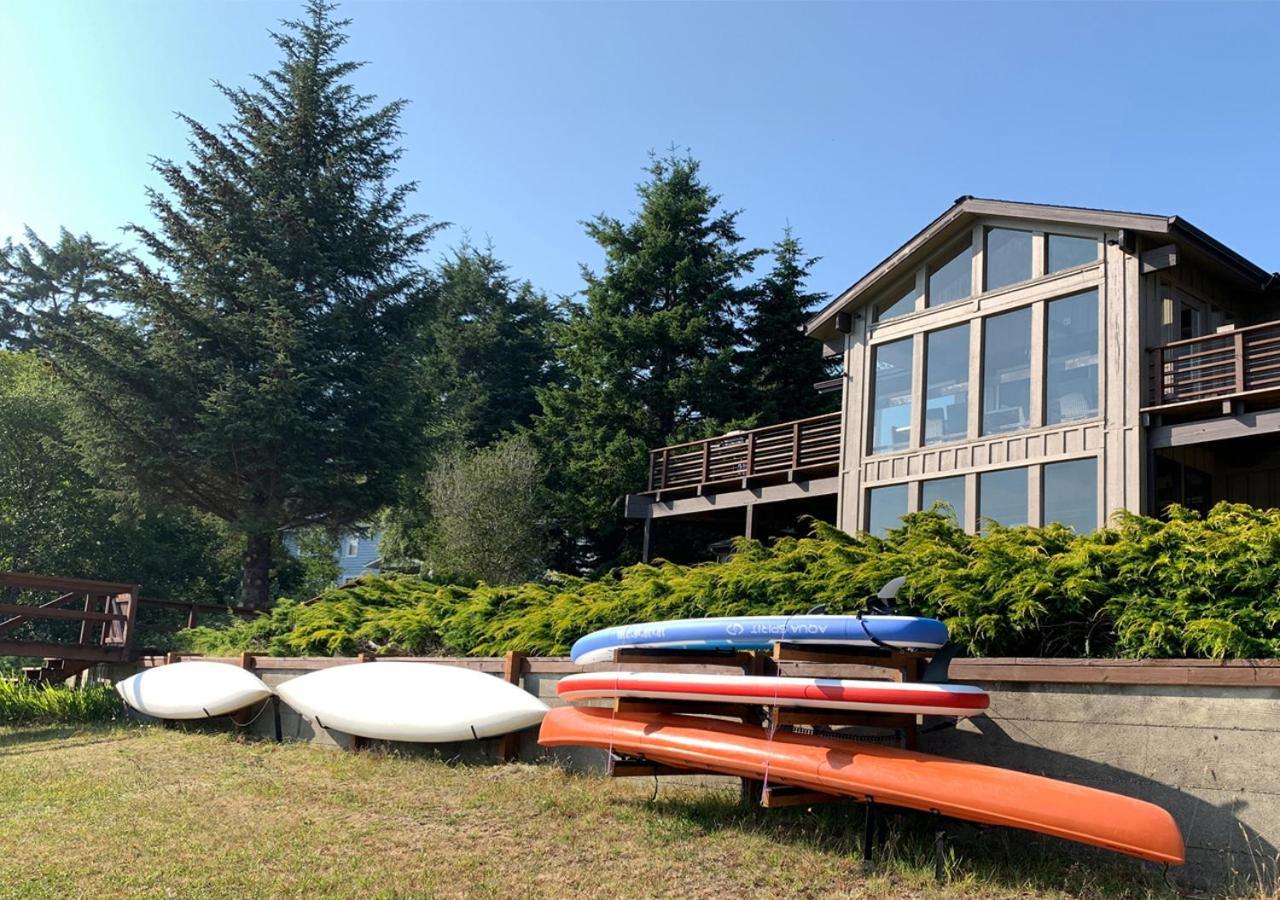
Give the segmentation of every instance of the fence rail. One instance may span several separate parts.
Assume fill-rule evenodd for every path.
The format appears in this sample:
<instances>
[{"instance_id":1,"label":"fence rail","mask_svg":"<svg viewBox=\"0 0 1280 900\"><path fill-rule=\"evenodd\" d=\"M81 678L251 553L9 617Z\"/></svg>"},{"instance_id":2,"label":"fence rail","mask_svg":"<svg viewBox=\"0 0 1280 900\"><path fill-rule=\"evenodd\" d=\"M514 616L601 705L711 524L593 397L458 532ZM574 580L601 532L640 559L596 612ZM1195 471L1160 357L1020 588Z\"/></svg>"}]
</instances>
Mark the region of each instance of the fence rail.
<instances>
[{"instance_id":1,"label":"fence rail","mask_svg":"<svg viewBox=\"0 0 1280 900\"><path fill-rule=\"evenodd\" d=\"M661 448L650 451L648 488L650 492L736 481L752 477L836 467L839 459L841 430L841 413L823 415Z\"/></svg>"},{"instance_id":2,"label":"fence rail","mask_svg":"<svg viewBox=\"0 0 1280 900\"><path fill-rule=\"evenodd\" d=\"M1269 322L1243 328L1168 343L1149 351L1149 407L1191 405L1280 389L1280 322Z\"/></svg>"}]
</instances>

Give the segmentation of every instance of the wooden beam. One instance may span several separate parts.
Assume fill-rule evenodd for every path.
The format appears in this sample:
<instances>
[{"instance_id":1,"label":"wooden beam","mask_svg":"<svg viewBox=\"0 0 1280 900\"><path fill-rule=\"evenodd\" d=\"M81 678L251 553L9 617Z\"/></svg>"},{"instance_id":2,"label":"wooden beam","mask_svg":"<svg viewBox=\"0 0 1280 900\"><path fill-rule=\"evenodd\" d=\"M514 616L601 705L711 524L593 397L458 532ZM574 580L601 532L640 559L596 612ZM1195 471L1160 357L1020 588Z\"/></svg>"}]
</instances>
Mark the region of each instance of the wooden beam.
<instances>
[{"instance_id":1,"label":"wooden beam","mask_svg":"<svg viewBox=\"0 0 1280 900\"><path fill-rule=\"evenodd\" d=\"M106 647L95 645L64 644L40 641L0 641L0 656L9 656L81 660L93 662L123 662L128 660L128 653L121 647Z\"/></svg>"},{"instance_id":2,"label":"wooden beam","mask_svg":"<svg viewBox=\"0 0 1280 900\"><path fill-rule=\"evenodd\" d=\"M504 657L502 676L503 680L517 687L521 686L525 666L526 654L519 651L508 651ZM499 758L504 762L514 761L518 756L520 737L519 732L511 732L502 736L499 743L498 752Z\"/></svg>"},{"instance_id":3,"label":"wooden beam","mask_svg":"<svg viewBox=\"0 0 1280 900\"><path fill-rule=\"evenodd\" d=\"M36 607L17 604L0 603L0 614L7 614L31 618L72 620L79 621L85 620L105 622L127 622L128 616L124 614L101 613L81 610L71 610L46 607Z\"/></svg>"},{"instance_id":4,"label":"wooden beam","mask_svg":"<svg viewBox=\"0 0 1280 900\"><path fill-rule=\"evenodd\" d=\"M135 585L51 576L46 576L16 572L0 572L0 585L32 590L53 590L115 594L126 593L134 589Z\"/></svg>"},{"instance_id":5,"label":"wooden beam","mask_svg":"<svg viewBox=\"0 0 1280 900\"><path fill-rule=\"evenodd\" d=\"M1178 262L1178 248L1176 244L1169 244L1143 252L1139 257L1140 274L1145 275L1176 266Z\"/></svg>"},{"instance_id":6,"label":"wooden beam","mask_svg":"<svg viewBox=\"0 0 1280 900\"><path fill-rule=\"evenodd\" d=\"M81 596L78 592L72 592L60 596L51 601L41 604L36 608L53 608ZM0 622L0 631L9 630L21 624L29 619L28 615L24 614L15 616ZM85 610L89 609L89 604L90 595L85 594Z\"/></svg>"}]
</instances>

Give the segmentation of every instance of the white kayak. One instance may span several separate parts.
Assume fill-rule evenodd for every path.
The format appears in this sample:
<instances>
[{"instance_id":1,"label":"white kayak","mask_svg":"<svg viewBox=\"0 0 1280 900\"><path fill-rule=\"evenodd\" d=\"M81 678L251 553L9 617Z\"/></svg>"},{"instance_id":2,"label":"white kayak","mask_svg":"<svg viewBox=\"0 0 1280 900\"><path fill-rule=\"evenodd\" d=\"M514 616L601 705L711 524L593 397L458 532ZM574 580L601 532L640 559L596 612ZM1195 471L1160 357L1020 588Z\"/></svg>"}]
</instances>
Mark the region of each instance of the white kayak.
<instances>
[{"instance_id":1,"label":"white kayak","mask_svg":"<svg viewBox=\"0 0 1280 900\"><path fill-rule=\"evenodd\" d=\"M493 737L539 724L549 708L530 693L493 675L461 667L425 663L380 661L371 663L341 665L315 671L282 683L276 692L291 707L324 728L366 738L410 742L457 742Z\"/></svg>"},{"instance_id":2,"label":"white kayak","mask_svg":"<svg viewBox=\"0 0 1280 900\"><path fill-rule=\"evenodd\" d=\"M161 719L199 719L230 714L270 697L273 691L251 672L231 664L198 660L173 663L146 670L115 684L116 690L128 705L139 712Z\"/></svg>"}]
</instances>

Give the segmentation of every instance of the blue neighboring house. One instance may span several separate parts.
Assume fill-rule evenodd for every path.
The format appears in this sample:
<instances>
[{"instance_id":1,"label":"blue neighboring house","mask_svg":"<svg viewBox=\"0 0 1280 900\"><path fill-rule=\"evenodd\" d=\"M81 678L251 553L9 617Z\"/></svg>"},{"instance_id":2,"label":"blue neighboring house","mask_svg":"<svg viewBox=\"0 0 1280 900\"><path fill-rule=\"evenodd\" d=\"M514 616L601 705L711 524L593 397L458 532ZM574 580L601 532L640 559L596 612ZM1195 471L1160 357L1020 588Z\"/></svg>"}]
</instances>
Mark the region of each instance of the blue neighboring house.
<instances>
[{"instance_id":1,"label":"blue neighboring house","mask_svg":"<svg viewBox=\"0 0 1280 900\"><path fill-rule=\"evenodd\" d=\"M361 576L379 572L381 532L372 530L365 532L352 532L341 536L337 550L340 573L338 583L343 584Z\"/></svg>"},{"instance_id":2,"label":"blue neighboring house","mask_svg":"<svg viewBox=\"0 0 1280 900\"><path fill-rule=\"evenodd\" d=\"M362 576L380 572L380 548L381 532L367 527L341 533L335 552L340 571L336 584L341 585ZM283 537L283 542L288 551L296 556L298 552L297 542L293 532L286 532Z\"/></svg>"}]
</instances>

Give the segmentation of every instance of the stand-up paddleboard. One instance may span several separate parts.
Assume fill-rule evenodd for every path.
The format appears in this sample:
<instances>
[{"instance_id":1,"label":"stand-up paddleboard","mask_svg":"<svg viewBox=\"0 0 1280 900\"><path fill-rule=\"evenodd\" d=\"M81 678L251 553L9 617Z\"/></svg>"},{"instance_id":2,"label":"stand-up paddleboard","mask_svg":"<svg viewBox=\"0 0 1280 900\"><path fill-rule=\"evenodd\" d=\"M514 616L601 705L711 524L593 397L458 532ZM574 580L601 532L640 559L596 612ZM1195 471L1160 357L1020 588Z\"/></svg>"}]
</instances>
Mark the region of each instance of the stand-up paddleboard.
<instances>
[{"instance_id":1,"label":"stand-up paddleboard","mask_svg":"<svg viewBox=\"0 0 1280 900\"><path fill-rule=\"evenodd\" d=\"M569 675L557 683L558 696L568 701L607 698L631 698L736 703L962 717L977 715L989 707L987 691L975 686L829 678L715 675L672 673L592 672Z\"/></svg>"},{"instance_id":2,"label":"stand-up paddleboard","mask_svg":"<svg viewBox=\"0 0 1280 900\"><path fill-rule=\"evenodd\" d=\"M1168 812L1153 804L1105 791L1020 772L880 745L778 731L771 738L765 729L715 719L676 715L643 715L600 709L564 707L553 710L544 719L538 741L545 746L584 745L647 758L654 763L704 770L772 782L953 817L985 824L1025 829L1107 849L1155 862L1182 864L1185 853L1180 830Z\"/></svg>"},{"instance_id":3,"label":"stand-up paddleboard","mask_svg":"<svg viewBox=\"0 0 1280 900\"><path fill-rule=\"evenodd\" d=\"M160 719L200 719L232 713L261 701L273 694L271 689L252 673L235 665L209 661L192 660L174 663L146 670L117 683L115 688L127 705L140 712Z\"/></svg>"},{"instance_id":4,"label":"stand-up paddleboard","mask_svg":"<svg viewBox=\"0 0 1280 900\"><path fill-rule=\"evenodd\" d=\"M819 615L801 614L788 616L745 616L673 620L611 627L591 633L577 641L571 649L572 661L582 665L610 660L614 650L625 648L711 649L765 649L777 642L787 642L865 646L885 646L903 649L937 649L948 641L946 624L934 619L891 615Z\"/></svg>"},{"instance_id":5,"label":"stand-up paddleboard","mask_svg":"<svg viewBox=\"0 0 1280 900\"><path fill-rule=\"evenodd\" d=\"M415 742L456 742L492 737L538 724L549 709L545 704L517 686L489 674L461 667L423 663L381 661L372 663L342 665L313 672L282 683L276 691L288 705L323 727L366 738Z\"/></svg>"}]
</instances>

